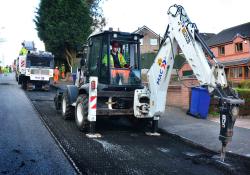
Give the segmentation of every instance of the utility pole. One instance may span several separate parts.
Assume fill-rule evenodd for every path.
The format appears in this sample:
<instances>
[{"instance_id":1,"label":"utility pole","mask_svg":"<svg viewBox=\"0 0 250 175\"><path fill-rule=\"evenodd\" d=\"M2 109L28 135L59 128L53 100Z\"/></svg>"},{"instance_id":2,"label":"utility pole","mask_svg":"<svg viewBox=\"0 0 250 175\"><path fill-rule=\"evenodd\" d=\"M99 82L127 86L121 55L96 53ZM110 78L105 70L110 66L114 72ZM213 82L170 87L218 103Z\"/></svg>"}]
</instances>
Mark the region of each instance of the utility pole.
<instances>
[{"instance_id":1,"label":"utility pole","mask_svg":"<svg viewBox=\"0 0 250 175\"><path fill-rule=\"evenodd\" d=\"M4 37L4 33L5 27L1 26L0 29L0 55L1 53L0 60L0 66L4 66L4 55L2 45L5 41L6 43L6 39Z\"/></svg>"}]
</instances>

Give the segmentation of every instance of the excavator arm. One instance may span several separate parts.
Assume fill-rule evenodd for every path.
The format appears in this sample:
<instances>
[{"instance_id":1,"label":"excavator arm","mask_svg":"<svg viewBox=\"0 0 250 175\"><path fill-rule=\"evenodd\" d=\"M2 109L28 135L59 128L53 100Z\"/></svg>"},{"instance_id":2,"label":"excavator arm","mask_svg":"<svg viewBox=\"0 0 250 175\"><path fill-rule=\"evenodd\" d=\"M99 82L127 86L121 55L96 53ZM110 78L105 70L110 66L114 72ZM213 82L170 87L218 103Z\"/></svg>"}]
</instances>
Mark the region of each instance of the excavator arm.
<instances>
[{"instance_id":1,"label":"excavator arm","mask_svg":"<svg viewBox=\"0 0 250 175\"><path fill-rule=\"evenodd\" d=\"M180 48L185 56L186 59L194 73L200 85L207 88L210 94L219 99L220 117L220 132L219 139L222 143L221 160L224 160L226 145L231 140L233 133L233 129L235 121L238 115L239 105L244 103L244 100L240 99L234 91L228 86L223 65L217 61L213 54L200 35L195 24L191 22L182 6L178 5L173 5L168 9L169 24L154 62L148 73L148 87L142 90L136 90L135 95L135 105L134 103L135 116L139 118L143 116L152 117L155 124L156 125L161 115L165 111L167 91L173 67L175 56ZM205 53L210 56L211 62L206 58ZM144 103L147 96L149 99L149 104Z\"/></svg>"}]
</instances>

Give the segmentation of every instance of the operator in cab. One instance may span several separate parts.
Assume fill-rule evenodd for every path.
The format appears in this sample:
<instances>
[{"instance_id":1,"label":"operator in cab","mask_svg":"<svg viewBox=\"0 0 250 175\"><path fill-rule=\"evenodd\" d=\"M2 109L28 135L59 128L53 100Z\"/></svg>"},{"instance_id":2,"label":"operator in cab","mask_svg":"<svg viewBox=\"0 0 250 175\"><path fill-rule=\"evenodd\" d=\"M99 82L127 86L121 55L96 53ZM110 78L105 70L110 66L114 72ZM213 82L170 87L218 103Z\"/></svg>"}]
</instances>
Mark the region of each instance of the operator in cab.
<instances>
[{"instance_id":1,"label":"operator in cab","mask_svg":"<svg viewBox=\"0 0 250 175\"><path fill-rule=\"evenodd\" d=\"M119 43L115 41L113 42L112 43L112 48L110 52L110 62L112 70L111 69L112 80L115 80L112 82L118 83L119 79L120 78L123 83L127 84L128 82L130 72L130 68L125 59L123 55L119 50L120 49L121 51L121 47ZM106 54L101 62L106 66L107 66L108 61L107 57L108 58Z\"/></svg>"}]
</instances>

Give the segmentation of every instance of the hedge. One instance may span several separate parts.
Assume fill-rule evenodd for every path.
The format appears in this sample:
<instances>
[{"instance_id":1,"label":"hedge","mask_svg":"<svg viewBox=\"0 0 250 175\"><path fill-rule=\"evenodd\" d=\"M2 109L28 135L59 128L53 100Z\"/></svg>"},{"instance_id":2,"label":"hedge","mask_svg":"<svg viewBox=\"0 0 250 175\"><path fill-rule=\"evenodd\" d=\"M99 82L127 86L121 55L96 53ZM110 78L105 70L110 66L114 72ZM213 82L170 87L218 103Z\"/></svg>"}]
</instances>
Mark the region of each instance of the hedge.
<instances>
[{"instance_id":1,"label":"hedge","mask_svg":"<svg viewBox=\"0 0 250 175\"><path fill-rule=\"evenodd\" d=\"M240 106L240 114L238 115L243 116L250 116L250 89L245 89L237 88L235 89L239 95L239 97L245 100L245 104ZM217 105L218 107L218 100L214 99L211 99L210 108L209 112L212 116L215 113L219 113L219 111Z\"/></svg>"},{"instance_id":2,"label":"hedge","mask_svg":"<svg viewBox=\"0 0 250 175\"><path fill-rule=\"evenodd\" d=\"M240 106L240 115L248 115L249 117L250 113L250 89L246 89L236 88L236 90L238 93L240 98L241 98L245 100L245 104Z\"/></svg>"},{"instance_id":3,"label":"hedge","mask_svg":"<svg viewBox=\"0 0 250 175\"><path fill-rule=\"evenodd\" d=\"M245 102L250 102L250 89L243 89L237 88L235 89L239 95L239 97L245 99Z\"/></svg>"},{"instance_id":4,"label":"hedge","mask_svg":"<svg viewBox=\"0 0 250 175\"><path fill-rule=\"evenodd\" d=\"M156 56L156 53L143 53L145 54L141 54L141 68L145 69L149 69L153 63Z\"/></svg>"},{"instance_id":5,"label":"hedge","mask_svg":"<svg viewBox=\"0 0 250 175\"><path fill-rule=\"evenodd\" d=\"M250 80L245 80L243 81L238 84L238 88L244 89L247 90L245 89L250 89Z\"/></svg>"}]
</instances>

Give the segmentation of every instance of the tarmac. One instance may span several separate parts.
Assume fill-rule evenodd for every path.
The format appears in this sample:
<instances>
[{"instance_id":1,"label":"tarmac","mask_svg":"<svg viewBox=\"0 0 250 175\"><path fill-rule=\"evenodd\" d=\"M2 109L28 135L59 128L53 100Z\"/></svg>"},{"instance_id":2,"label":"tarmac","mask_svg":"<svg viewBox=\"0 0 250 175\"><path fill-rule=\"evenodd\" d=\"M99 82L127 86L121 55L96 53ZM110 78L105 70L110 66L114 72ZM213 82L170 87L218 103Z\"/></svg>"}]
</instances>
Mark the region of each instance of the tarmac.
<instances>
[{"instance_id":1,"label":"tarmac","mask_svg":"<svg viewBox=\"0 0 250 175\"><path fill-rule=\"evenodd\" d=\"M220 152L221 148L221 143L219 139L220 126L219 125L218 118L213 118L212 121L208 119L204 119L196 118L186 114L187 111L179 108L167 106L165 114L160 118L159 123L159 129L164 132L177 136L181 138L185 141L193 144L202 148L215 152ZM237 119L235 124L233 137L232 141L228 144L227 149L227 154L239 156L243 156L243 158L250 158L250 118L245 120L240 118L239 121ZM73 84L72 82L66 81L60 81L56 84L50 84L56 88L65 89L67 84ZM246 123L249 123L248 127ZM241 125L243 127L237 127Z\"/></svg>"},{"instance_id":2,"label":"tarmac","mask_svg":"<svg viewBox=\"0 0 250 175\"><path fill-rule=\"evenodd\" d=\"M6 75L0 74L0 118L1 122L0 133L0 174L65 174L69 175L77 173L74 168L61 150L59 146L45 126L39 117L39 115L26 95L26 94L16 82L14 79L14 74L10 74Z\"/></svg>"}]
</instances>

